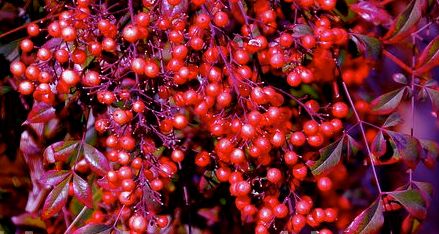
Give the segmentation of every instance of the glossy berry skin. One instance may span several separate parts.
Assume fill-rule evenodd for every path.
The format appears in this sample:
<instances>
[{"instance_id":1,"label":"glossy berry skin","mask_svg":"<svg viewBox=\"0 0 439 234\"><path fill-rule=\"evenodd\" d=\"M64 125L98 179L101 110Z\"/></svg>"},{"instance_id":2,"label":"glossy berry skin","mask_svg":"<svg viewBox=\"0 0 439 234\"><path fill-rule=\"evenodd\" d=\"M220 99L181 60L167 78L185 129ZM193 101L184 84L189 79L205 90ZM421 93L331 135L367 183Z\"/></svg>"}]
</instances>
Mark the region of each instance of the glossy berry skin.
<instances>
[{"instance_id":1,"label":"glossy berry skin","mask_svg":"<svg viewBox=\"0 0 439 234\"><path fill-rule=\"evenodd\" d=\"M349 111L349 108L346 103L342 102L336 102L332 107L332 115L336 118L344 118L348 115Z\"/></svg>"}]
</instances>

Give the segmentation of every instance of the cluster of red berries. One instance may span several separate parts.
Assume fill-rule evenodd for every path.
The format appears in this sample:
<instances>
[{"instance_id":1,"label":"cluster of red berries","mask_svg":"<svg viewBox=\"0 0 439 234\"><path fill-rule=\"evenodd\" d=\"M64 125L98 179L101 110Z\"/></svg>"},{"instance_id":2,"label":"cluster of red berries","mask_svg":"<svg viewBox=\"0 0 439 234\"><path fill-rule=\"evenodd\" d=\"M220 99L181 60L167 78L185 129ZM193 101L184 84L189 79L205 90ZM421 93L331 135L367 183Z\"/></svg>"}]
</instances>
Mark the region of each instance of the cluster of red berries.
<instances>
[{"instance_id":1,"label":"cluster of red berries","mask_svg":"<svg viewBox=\"0 0 439 234\"><path fill-rule=\"evenodd\" d=\"M325 74L327 68L309 54L332 57L338 48L347 46L348 34L329 14L335 7L336 0L285 0L291 10L314 9L320 13L308 21L304 16L293 20L278 6L269 1L255 1L254 5L244 6L242 1L174 0L131 2L128 9L108 10L91 0L77 0L76 4L63 11L43 28L33 22L27 26L28 37L20 42L21 53L36 53L36 60L30 64L14 60L9 69L17 80L19 93L33 96L34 100L55 106L67 100L78 100L79 105L93 109L94 127L98 135L98 146L111 164L111 170L97 182L103 192L100 206L92 215L90 223L120 222L134 233L144 233L151 221L157 228L166 228L170 222L169 217L160 213L161 195L168 195L175 191L173 178L185 164L196 164L200 172L212 169L218 182L226 182L244 221L256 223L255 233L268 233L275 220L280 220L288 231L300 232L306 225L322 233L332 233L321 223L331 223L337 220L337 210L329 207L319 208L301 189L302 183L316 183L320 193L333 189L330 177L313 178L306 163L310 160L316 160L316 152L341 135L344 130L342 119L349 117L350 107L340 98L329 100L313 98L308 96L296 97L288 90L333 80L336 75L335 64L328 65L329 74ZM91 173L85 160L73 161L73 168L85 178ZM31 39L42 34L49 38L45 44L36 47ZM196 134L206 134L210 137L199 142L191 142ZM282 195L280 191L285 187L289 188L288 196ZM122 13L130 17L119 20ZM145 203L152 198L156 203Z\"/></svg>"}]
</instances>

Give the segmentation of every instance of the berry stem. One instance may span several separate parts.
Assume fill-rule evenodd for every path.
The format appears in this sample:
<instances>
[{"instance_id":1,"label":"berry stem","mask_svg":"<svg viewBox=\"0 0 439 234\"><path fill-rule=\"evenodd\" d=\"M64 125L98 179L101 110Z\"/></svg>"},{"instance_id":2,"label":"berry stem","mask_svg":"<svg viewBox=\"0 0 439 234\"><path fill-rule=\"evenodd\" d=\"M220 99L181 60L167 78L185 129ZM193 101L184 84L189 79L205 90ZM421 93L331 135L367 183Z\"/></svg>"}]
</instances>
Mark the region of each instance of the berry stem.
<instances>
[{"instance_id":1,"label":"berry stem","mask_svg":"<svg viewBox=\"0 0 439 234\"><path fill-rule=\"evenodd\" d=\"M363 124L363 122L360 117L355 107L348 89L344 81L342 81L342 85L352 109L354 113L356 119L359 124L360 129L365 145L369 159L371 163L371 167L377 187L379 194L382 194L382 191L378 176L376 170L373 155L369 147Z\"/></svg>"}]
</instances>

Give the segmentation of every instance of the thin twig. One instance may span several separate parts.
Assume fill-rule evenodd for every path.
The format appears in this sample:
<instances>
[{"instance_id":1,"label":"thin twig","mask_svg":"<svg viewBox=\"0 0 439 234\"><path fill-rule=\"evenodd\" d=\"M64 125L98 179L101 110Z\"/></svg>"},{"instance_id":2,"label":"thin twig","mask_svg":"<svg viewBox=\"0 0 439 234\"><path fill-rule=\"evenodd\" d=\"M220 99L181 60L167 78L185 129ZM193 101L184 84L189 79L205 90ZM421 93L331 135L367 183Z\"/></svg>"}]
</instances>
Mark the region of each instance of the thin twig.
<instances>
[{"instance_id":1,"label":"thin twig","mask_svg":"<svg viewBox=\"0 0 439 234\"><path fill-rule=\"evenodd\" d=\"M87 208L85 205L82 210L80 212L75 218L66 230L65 233L66 234L68 234L71 230L73 227L79 220L83 215L87 209Z\"/></svg>"},{"instance_id":2,"label":"thin twig","mask_svg":"<svg viewBox=\"0 0 439 234\"><path fill-rule=\"evenodd\" d=\"M354 113L356 119L359 125L362 136L367 152L369 159L371 163L371 166L375 181L377 185L377 188L380 194L382 194L382 191L378 176L376 170L373 155L369 147L363 124L363 122L360 117L355 107L348 89L344 81L342 81L342 85L352 109Z\"/></svg>"}]
</instances>

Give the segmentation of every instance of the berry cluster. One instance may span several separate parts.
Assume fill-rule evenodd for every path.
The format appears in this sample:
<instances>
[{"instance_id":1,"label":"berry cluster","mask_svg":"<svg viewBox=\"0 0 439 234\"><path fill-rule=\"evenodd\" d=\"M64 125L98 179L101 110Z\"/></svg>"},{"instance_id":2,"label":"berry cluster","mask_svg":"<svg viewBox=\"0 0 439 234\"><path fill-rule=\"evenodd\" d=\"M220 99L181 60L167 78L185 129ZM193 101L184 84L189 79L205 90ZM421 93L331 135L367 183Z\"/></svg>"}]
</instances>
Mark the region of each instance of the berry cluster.
<instances>
[{"instance_id":1,"label":"berry cluster","mask_svg":"<svg viewBox=\"0 0 439 234\"><path fill-rule=\"evenodd\" d=\"M327 198L348 203L334 189L347 178L346 167L336 161L325 173L317 172L321 152L344 142L359 116L367 115L370 110L369 103L359 97L353 102L348 93L339 92L344 87L361 85L369 73L370 65L363 56L342 54L349 50L349 39L366 30L360 26L348 29L334 12L337 0L240 1L182 0L136 1L128 0L125 5L110 0L110 5L91 0L77 0L74 4L58 5L62 10L53 12L46 22L27 24L28 38L21 40L19 47L23 54L35 54L35 60L29 64L18 60L11 63L10 70L18 84L18 91L24 95L32 95L36 106L55 111L57 116L67 116L64 112L71 105L78 106L81 111L79 135L66 136L63 143L50 147L55 157L45 159L47 172L42 181L57 188L68 182L68 194L94 210L86 225L105 224L110 228L128 229L133 233L153 232L171 226L173 213L165 212L168 202L182 186L186 205L192 203L186 187L199 183L199 179L183 179L185 167L196 168L189 173L214 184L226 183L243 222L253 223L255 233L268 233L273 230L303 231L316 230L320 233L331 233L334 228L345 228L351 219L350 206L321 201ZM46 219L54 216L62 207L47 199L42 211ZM90 192L92 181L103 194L97 201L85 194ZM95 147L88 144L88 122L94 123ZM45 37L45 42L37 45L32 38ZM64 173L61 179L53 179L55 171Z\"/></svg>"}]
</instances>

